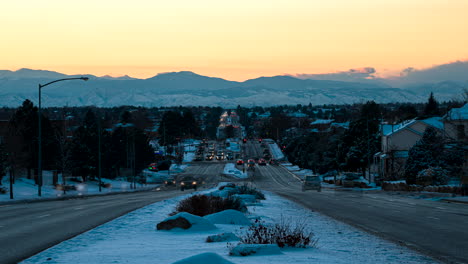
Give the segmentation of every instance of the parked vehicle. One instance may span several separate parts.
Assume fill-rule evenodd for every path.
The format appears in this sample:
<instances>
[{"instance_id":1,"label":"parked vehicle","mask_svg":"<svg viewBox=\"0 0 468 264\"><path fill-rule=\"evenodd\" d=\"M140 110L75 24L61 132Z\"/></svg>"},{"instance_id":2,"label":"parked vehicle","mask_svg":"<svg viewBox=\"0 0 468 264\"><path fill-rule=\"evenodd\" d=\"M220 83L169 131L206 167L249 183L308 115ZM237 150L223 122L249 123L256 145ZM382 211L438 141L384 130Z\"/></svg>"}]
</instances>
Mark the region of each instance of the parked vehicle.
<instances>
[{"instance_id":1,"label":"parked vehicle","mask_svg":"<svg viewBox=\"0 0 468 264\"><path fill-rule=\"evenodd\" d=\"M258 165L261 166L266 166L267 164L266 160L262 158L260 159L259 160Z\"/></svg>"},{"instance_id":2,"label":"parked vehicle","mask_svg":"<svg viewBox=\"0 0 468 264\"><path fill-rule=\"evenodd\" d=\"M321 192L321 180L320 176L314 175L306 175L303 182L302 187L302 191L311 190L316 190L319 192Z\"/></svg>"},{"instance_id":3,"label":"parked vehicle","mask_svg":"<svg viewBox=\"0 0 468 264\"><path fill-rule=\"evenodd\" d=\"M193 177L191 176L185 176L179 181L179 185L182 192L183 191L187 189L192 189L197 190L198 181Z\"/></svg>"}]
</instances>

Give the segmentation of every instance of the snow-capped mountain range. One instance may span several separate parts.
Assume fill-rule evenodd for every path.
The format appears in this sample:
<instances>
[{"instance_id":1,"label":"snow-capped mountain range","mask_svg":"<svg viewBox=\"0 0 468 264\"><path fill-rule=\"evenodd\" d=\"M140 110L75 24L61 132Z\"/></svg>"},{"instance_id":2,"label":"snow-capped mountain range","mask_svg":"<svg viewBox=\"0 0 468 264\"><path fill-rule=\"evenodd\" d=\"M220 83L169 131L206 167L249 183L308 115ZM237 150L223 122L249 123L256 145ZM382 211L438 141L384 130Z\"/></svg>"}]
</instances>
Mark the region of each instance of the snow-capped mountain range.
<instances>
[{"instance_id":1,"label":"snow-capped mountain range","mask_svg":"<svg viewBox=\"0 0 468 264\"><path fill-rule=\"evenodd\" d=\"M14 107L19 106L26 98L36 103L38 98L38 83L43 84L52 80L70 77L84 76L89 77L89 81L72 81L60 82L43 88L42 95L43 106L86 106L93 105L103 107L110 107L124 105L144 106L148 107L159 106L213 106L234 107L238 105L247 106L264 106L290 104L344 104L374 100L379 103L394 102L425 102L432 90L439 101L457 99L468 86L466 82L452 81L424 84L412 84L411 86L396 88L382 82L352 82L321 80L301 79L289 76L262 77L241 82L232 81L200 75L187 71L163 73L147 79L138 79L127 76L119 77L84 75L67 75L56 72L39 70L21 69L17 71L0 71L0 98L1 106Z\"/></svg>"}]
</instances>

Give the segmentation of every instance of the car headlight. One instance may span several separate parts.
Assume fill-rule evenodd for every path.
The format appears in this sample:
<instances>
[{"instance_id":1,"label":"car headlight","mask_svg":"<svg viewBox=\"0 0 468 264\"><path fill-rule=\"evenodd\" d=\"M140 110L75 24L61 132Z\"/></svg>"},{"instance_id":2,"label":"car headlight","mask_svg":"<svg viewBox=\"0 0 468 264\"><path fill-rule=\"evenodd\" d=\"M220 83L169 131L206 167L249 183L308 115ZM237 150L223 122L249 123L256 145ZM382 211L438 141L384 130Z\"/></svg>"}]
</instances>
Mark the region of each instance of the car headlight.
<instances>
[{"instance_id":1,"label":"car headlight","mask_svg":"<svg viewBox=\"0 0 468 264\"><path fill-rule=\"evenodd\" d=\"M181 182L181 185L185 185L185 183L183 182Z\"/></svg>"},{"instance_id":2,"label":"car headlight","mask_svg":"<svg viewBox=\"0 0 468 264\"><path fill-rule=\"evenodd\" d=\"M196 185L198 183L195 181L191 183L194 185Z\"/></svg>"}]
</instances>

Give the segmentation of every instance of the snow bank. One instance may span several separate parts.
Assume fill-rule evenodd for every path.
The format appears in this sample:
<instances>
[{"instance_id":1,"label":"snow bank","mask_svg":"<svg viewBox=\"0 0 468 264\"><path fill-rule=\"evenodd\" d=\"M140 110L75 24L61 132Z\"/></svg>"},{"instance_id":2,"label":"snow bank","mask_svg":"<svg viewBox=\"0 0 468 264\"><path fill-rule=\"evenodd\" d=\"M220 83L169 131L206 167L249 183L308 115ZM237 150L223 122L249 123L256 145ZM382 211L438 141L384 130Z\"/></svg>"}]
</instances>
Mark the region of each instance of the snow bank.
<instances>
[{"instance_id":1,"label":"snow bank","mask_svg":"<svg viewBox=\"0 0 468 264\"><path fill-rule=\"evenodd\" d=\"M276 143L269 143L268 145L273 158L279 160L281 160L285 158L284 154L283 153L279 147Z\"/></svg>"},{"instance_id":2,"label":"snow bank","mask_svg":"<svg viewBox=\"0 0 468 264\"><path fill-rule=\"evenodd\" d=\"M215 224L223 224L242 225L250 225L251 223L249 219L242 213L236 210L230 209L204 216L204 218Z\"/></svg>"},{"instance_id":3,"label":"snow bank","mask_svg":"<svg viewBox=\"0 0 468 264\"><path fill-rule=\"evenodd\" d=\"M227 260L218 255L218 254L210 252L208 252L186 258L173 263L174 264L234 264L234 263Z\"/></svg>"},{"instance_id":4,"label":"snow bank","mask_svg":"<svg viewBox=\"0 0 468 264\"><path fill-rule=\"evenodd\" d=\"M192 225L189 229L189 230L194 231L206 231L216 229L216 228L211 222L204 218L199 216L193 215L189 213L185 212L182 212L175 215L165 219L164 221L176 219L180 217L184 218L189 221ZM180 229L179 229L177 230L182 230Z\"/></svg>"},{"instance_id":5,"label":"snow bank","mask_svg":"<svg viewBox=\"0 0 468 264\"><path fill-rule=\"evenodd\" d=\"M244 179L248 178L248 176L247 172L243 172L239 170L236 168L234 163L227 163L225 166L223 173L226 175L233 176L239 178Z\"/></svg>"},{"instance_id":6,"label":"snow bank","mask_svg":"<svg viewBox=\"0 0 468 264\"><path fill-rule=\"evenodd\" d=\"M65 264L72 263L149 263L168 264L206 252L213 252L234 263L251 264L265 263L274 264L292 263L353 264L372 264L376 263L401 264L438 263L430 258L421 255L402 246L390 242L296 204L273 194L266 193L267 197L261 204L249 207L252 217L259 218L269 224L277 223L282 220L294 223L306 223L308 230L314 232L318 244L318 248L294 249L282 249L283 254L243 257L229 256L226 242L216 243L206 243L207 232L191 232L190 229L183 232L162 232L154 231L155 222L163 221L169 213L173 212L176 204L188 196L186 195L155 203L129 213L52 247L23 261L24 264L45 263ZM219 233L239 233L240 227L236 225L217 225ZM203 264L216 263L206 260Z\"/></svg>"},{"instance_id":7,"label":"snow bank","mask_svg":"<svg viewBox=\"0 0 468 264\"><path fill-rule=\"evenodd\" d=\"M114 180L102 178L103 183L108 184L109 188L102 187L99 193L99 188L98 181L89 181L82 183L75 182L67 180L66 185L73 185L76 190L67 190L65 195L62 190L57 189L52 184L44 184L42 187L42 196L38 198L38 188L33 179L21 178L17 178L13 186L14 199L10 200L10 193L0 194L0 202L5 201L28 200L33 199L53 198L71 196L97 194L104 194L112 192L119 192L132 191L146 189L151 189L159 186L159 184L144 184L136 183L137 189L131 189L131 183L124 180ZM4 177L2 182L3 186L9 189L9 177ZM62 178L59 174L58 183L63 185Z\"/></svg>"},{"instance_id":8,"label":"snow bank","mask_svg":"<svg viewBox=\"0 0 468 264\"><path fill-rule=\"evenodd\" d=\"M229 254L235 256L239 256L260 255L278 255L282 254L281 250L278 245L274 244L238 244L238 245L234 247L230 250Z\"/></svg>"},{"instance_id":9,"label":"snow bank","mask_svg":"<svg viewBox=\"0 0 468 264\"><path fill-rule=\"evenodd\" d=\"M208 236L206 240L208 243L219 242L240 241L238 240L240 240L235 234L231 232L226 232L228 233L223 233L215 235Z\"/></svg>"}]
</instances>

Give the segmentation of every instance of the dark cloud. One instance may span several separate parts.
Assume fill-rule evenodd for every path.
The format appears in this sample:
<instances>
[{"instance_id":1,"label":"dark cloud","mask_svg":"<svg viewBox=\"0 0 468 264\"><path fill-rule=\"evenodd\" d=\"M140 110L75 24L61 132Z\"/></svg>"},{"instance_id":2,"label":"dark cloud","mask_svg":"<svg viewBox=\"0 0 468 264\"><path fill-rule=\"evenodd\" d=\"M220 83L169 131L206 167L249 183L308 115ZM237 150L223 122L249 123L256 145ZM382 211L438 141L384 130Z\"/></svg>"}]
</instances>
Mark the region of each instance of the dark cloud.
<instances>
[{"instance_id":1,"label":"dark cloud","mask_svg":"<svg viewBox=\"0 0 468 264\"><path fill-rule=\"evenodd\" d=\"M357 68L346 71L337 72L333 73L317 74L301 74L291 75L291 76L302 79L325 80L345 81L352 82L360 82L374 79L375 77L374 75L376 72L375 68L371 67L366 67L362 68Z\"/></svg>"},{"instance_id":2,"label":"dark cloud","mask_svg":"<svg viewBox=\"0 0 468 264\"><path fill-rule=\"evenodd\" d=\"M439 65L424 69L416 69L411 67L404 69L398 77L388 78L391 82L403 84L422 83L432 83L446 81L460 81L464 82L468 81L468 61L456 61L456 62Z\"/></svg>"}]
</instances>

